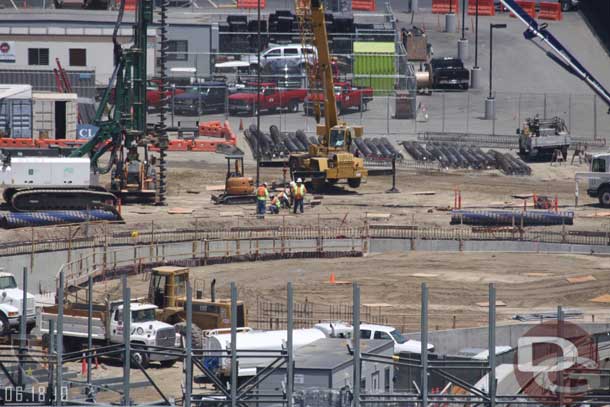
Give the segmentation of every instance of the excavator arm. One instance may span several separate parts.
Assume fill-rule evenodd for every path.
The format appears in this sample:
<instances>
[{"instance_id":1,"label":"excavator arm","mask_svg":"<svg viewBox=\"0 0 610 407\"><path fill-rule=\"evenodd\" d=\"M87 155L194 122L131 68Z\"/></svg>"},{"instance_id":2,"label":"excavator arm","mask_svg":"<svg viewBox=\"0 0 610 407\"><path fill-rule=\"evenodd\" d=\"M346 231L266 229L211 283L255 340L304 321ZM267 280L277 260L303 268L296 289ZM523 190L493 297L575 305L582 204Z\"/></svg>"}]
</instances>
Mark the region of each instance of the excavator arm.
<instances>
[{"instance_id":1,"label":"excavator arm","mask_svg":"<svg viewBox=\"0 0 610 407\"><path fill-rule=\"evenodd\" d=\"M608 114L610 111L610 92L598 81L593 76L569 51L552 33L547 30L547 23L538 25L537 21L530 16L513 0L500 0L505 7L515 14L517 18L527 26L526 30L523 34L526 39L532 40L538 38L553 50L552 58L566 69L587 83L596 94L602 98L609 108Z\"/></svg>"}]
</instances>

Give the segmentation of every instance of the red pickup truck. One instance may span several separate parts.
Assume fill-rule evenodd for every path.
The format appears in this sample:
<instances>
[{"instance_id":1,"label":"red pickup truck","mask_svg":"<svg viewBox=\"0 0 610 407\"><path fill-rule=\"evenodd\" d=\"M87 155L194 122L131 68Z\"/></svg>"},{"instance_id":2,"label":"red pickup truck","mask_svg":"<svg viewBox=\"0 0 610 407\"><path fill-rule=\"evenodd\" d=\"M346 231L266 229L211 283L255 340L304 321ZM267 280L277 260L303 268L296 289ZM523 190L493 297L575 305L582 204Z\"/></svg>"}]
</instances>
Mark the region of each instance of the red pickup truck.
<instances>
[{"instance_id":1,"label":"red pickup truck","mask_svg":"<svg viewBox=\"0 0 610 407\"><path fill-rule=\"evenodd\" d=\"M363 111L367 109L367 105L373 98L373 89L369 87L358 88L353 86L350 82L335 82L335 90L337 110L338 113L343 113L349 109L355 108L358 110L362 109ZM323 92L316 92L314 93L309 93L306 98L304 104L304 110L307 115L313 115L313 101L319 101L321 112L323 112L324 106L324 96Z\"/></svg>"},{"instance_id":2,"label":"red pickup truck","mask_svg":"<svg viewBox=\"0 0 610 407\"><path fill-rule=\"evenodd\" d=\"M298 89L278 88L274 83L261 83L260 110L265 110L273 113L277 110L282 109L286 109L290 112L297 112L300 104L304 102L307 92L305 89ZM229 113L233 115L245 113L254 116L257 112L257 87L256 83L248 83L246 87L238 92L229 96L228 101Z\"/></svg>"}]
</instances>

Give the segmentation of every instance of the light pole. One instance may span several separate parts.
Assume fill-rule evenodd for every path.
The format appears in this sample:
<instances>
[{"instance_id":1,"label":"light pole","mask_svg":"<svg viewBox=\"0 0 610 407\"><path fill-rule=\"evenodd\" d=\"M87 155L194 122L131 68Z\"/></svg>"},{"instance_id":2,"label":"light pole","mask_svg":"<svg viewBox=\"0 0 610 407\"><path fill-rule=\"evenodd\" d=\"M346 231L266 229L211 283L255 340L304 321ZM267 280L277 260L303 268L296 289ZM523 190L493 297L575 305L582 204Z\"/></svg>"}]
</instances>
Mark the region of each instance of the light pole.
<instances>
[{"instance_id":1,"label":"light pole","mask_svg":"<svg viewBox=\"0 0 610 407\"><path fill-rule=\"evenodd\" d=\"M261 34L261 0L258 0L257 7L257 80L256 114L257 132L256 136L257 140L256 172L256 186L260 186L260 161L261 157L260 142L261 138L260 125L260 104L261 82Z\"/></svg>"},{"instance_id":2,"label":"light pole","mask_svg":"<svg viewBox=\"0 0 610 407\"><path fill-rule=\"evenodd\" d=\"M462 17L461 38L458 42L458 57L462 62L466 61L469 57L468 41L465 37L465 26L466 4L466 0L462 0Z\"/></svg>"},{"instance_id":3,"label":"light pole","mask_svg":"<svg viewBox=\"0 0 610 407\"><path fill-rule=\"evenodd\" d=\"M505 24L490 24L490 50L489 73L489 95L485 102L485 119L489 120L493 120L495 117L495 100L493 96L493 90L492 86L493 84L493 80L492 76L493 72L492 68L493 66L493 29L503 29L508 26Z\"/></svg>"},{"instance_id":4,"label":"light pole","mask_svg":"<svg viewBox=\"0 0 610 407\"><path fill-rule=\"evenodd\" d=\"M481 87L480 73L481 73L480 67L478 65L478 29L479 7L479 0L476 0L475 9L475 55L474 66L471 71L471 88L477 89Z\"/></svg>"}]
</instances>

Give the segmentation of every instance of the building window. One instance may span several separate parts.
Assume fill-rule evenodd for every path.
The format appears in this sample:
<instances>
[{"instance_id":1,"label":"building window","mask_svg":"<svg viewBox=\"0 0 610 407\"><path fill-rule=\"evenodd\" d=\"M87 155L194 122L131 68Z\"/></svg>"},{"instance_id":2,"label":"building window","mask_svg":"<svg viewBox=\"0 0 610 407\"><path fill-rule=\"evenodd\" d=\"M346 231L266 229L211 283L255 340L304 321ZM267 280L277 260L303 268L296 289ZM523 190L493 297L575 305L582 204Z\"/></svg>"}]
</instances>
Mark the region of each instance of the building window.
<instances>
[{"instance_id":1,"label":"building window","mask_svg":"<svg viewBox=\"0 0 610 407\"><path fill-rule=\"evenodd\" d=\"M167 57L168 61L187 61L188 57L188 41L184 40L168 40L168 46Z\"/></svg>"},{"instance_id":2,"label":"building window","mask_svg":"<svg viewBox=\"0 0 610 407\"><path fill-rule=\"evenodd\" d=\"M28 48L28 65L49 65L49 48Z\"/></svg>"},{"instance_id":3,"label":"building window","mask_svg":"<svg viewBox=\"0 0 610 407\"><path fill-rule=\"evenodd\" d=\"M72 66L81 66L83 67L87 65L86 62L86 49L69 49L69 65Z\"/></svg>"}]
</instances>

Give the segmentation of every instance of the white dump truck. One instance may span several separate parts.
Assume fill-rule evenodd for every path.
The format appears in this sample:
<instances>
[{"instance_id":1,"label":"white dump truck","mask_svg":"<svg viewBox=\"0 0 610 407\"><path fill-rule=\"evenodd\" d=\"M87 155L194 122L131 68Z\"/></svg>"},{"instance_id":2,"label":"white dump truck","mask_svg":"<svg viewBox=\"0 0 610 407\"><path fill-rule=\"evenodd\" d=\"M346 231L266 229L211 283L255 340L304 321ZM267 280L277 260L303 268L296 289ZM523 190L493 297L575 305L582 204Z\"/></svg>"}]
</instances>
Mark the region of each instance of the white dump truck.
<instances>
[{"instance_id":1,"label":"white dump truck","mask_svg":"<svg viewBox=\"0 0 610 407\"><path fill-rule=\"evenodd\" d=\"M252 357L259 351L280 351L286 347L287 337L287 330L265 331L256 331L249 328L240 328L237 334L236 349L249 357L239 359L239 366L238 377L253 376L256 372L256 368L275 359L270 356ZM351 338L354 329L351 325L340 322L334 323L320 323L311 328L293 330L293 348L297 349L324 338ZM419 341L407 339L394 327L388 326L361 324L361 339L386 339L394 342L395 353L404 352L419 353L421 345ZM230 329L205 331L204 349L217 351L222 350L231 351L231 340ZM219 358L217 353L211 353L203 358L206 365L222 377L229 378L231 369L230 358ZM433 352L434 346L428 343L428 349ZM254 351L248 356L246 351Z\"/></svg>"},{"instance_id":2,"label":"white dump truck","mask_svg":"<svg viewBox=\"0 0 610 407\"><path fill-rule=\"evenodd\" d=\"M151 361L158 361L164 367L170 367L177 361L176 357L147 352L147 347L151 346L166 347L181 347L181 341L180 337L173 326L155 319L156 305L133 302L130 304L131 318L130 326L131 330L130 341L133 346L132 355L143 367L147 367ZM92 335L94 346L123 343L123 305L121 301L107 303L102 305L94 304L92 318ZM63 331L63 338L66 351L79 350L86 346L88 339L88 303L71 303L64 306ZM43 342L48 343L49 321L53 319L55 327L57 327L58 305L44 307L40 317L40 330L43 335Z\"/></svg>"},{"instance_id":3,"label":"white dump truck","mask_svg":"<svg viewBox=\"0 0 610 407\"><path fill-rule=\"evenodd\" d=\"M19 288L13 275L9 273L3 272L0 268L0 336L4 336L9 334L13 331L18 331L23 311L23 300L24 292ZM36 322L35 299L34 294L26 293L26 330L28 335L35 326Z\"/></svg>"},{"instance_id":4,"label":"white dump truck","mask_svg":"<svg viewBox=\"0 0 610 407\"><path fill-rule=\"evenodd\" d=\"M587 180L587 195L594 198L598 198L600 205L604 207L610 207L610 153L601 153L592 156L589 172L576 174L576 181L583 180Z\"/></svg>"}]
</instances>

